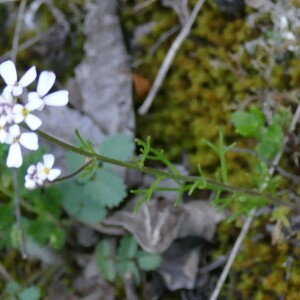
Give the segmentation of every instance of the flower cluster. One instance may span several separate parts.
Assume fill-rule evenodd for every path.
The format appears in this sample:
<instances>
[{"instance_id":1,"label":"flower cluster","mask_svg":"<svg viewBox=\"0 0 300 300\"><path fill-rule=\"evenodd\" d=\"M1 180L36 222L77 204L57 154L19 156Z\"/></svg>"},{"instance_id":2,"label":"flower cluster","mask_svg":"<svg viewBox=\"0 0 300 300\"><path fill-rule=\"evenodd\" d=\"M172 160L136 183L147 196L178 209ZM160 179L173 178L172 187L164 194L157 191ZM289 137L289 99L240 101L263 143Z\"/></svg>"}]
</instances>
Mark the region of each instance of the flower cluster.
<instances>
[{"instance_id":1,"label":"flower cluster","mask_svg":"<svg viewBox=\"0 0 300 300\"><path fill-rule=\"evenodd\" d=\"M49 93L54 84L56 77L53 72L45 71L41 72L38 79L36 91L25 93L27 87L35 81L37 77L36 67L32 67L18 80L16 67L13 61L9 60L0 64L0 75L3 79L6 85L0 96L0 143L4 143L10 145L6 162L7 167L12 168L17 168L21 167L23 160L21 146L31 150L37 150L39 146L38 143L38 136L34 131L38 129L42 124L42 120L34 114L44 109L46 105L51 106L65 106L68 102L68 91L65 90ZM32 189L43 184L45 180L53 180L60 175L60 170L56 169L52 169L54 162L54 158L52 154L48 154L43 157L45 163L39 163L35 166L30 166L27 173L25 187ZM25 123L31 131L25 133L20 127L21 123Z\"/></svg>"},{"instance_id":2,"label":"flower cluster","mask_svg":"<svg viewBox=\"0 0 300 300\"><path fill-rule=\"evenodd\" d=\"M29 189L34 189L38 187L43 185L46 180L52 181L58 177L61 173L60 169L56 169L52 168L54 164L54 156L51 154L47 154L43 155L43 163L40 162L36 165L32 165L28 168L27 173L25 177L25 187Z\"/></svg>"}]
</instances>

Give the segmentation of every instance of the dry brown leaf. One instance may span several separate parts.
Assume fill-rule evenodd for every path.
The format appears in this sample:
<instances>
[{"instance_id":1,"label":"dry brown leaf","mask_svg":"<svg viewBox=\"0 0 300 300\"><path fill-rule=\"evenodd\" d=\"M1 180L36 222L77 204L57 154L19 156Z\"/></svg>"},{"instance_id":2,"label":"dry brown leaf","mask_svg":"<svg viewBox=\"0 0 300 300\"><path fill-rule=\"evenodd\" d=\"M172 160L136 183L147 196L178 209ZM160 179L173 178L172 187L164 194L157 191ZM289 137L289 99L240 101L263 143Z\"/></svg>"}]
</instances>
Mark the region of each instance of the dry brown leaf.
<instances>
[{"instance_id":1,"label":"dry brown leaf","mask_svg":"<svg viewBox=\"0 0 300 300\"><path fill-rule=\"evenodd\" d=\"M150 81L146 78L136 73L132 73L132 77L134 86L134 89L136 93L139 97L145 97L149 91L151 87L151 85Z\"/></svg>"},{"instance_id":2,"label":"dry brown leaf","mask_svg":"<svg viewBox=\"0 0 300 300\"><path fill-rule=\"evenodd\" d=\"M168 249L175 239L191 236L195 236L203 238L210 241L215 233L216 224L224 218L224 214L219 214L211 207L209 203L202 201L193 201L174 208L174 201L165 201L156 199L152 199L149 203L144 203L139 210L137 214L132 213L138 199L134 199L122 210L116 212L107 218L103 223L112 226L121 226L133 234L141 247L145 250L152 253L161 253Z\"/></svg>"}]
</instances>

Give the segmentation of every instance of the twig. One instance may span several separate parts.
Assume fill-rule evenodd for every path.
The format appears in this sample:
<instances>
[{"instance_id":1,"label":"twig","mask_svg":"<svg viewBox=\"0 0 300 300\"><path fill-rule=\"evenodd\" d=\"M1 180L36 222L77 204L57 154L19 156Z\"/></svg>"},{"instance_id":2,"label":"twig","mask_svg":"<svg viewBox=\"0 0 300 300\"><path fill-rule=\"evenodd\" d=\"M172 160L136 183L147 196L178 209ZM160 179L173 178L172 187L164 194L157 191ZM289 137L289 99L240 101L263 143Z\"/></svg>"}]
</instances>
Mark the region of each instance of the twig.
<instances>
[{"instance_id":1,"label":"twig","mask_svg":"<svg viewBox=\"0 0 300 300\"><path fill-rule=\"evenodd\" d=\"M224 268L215 288L209 300L216 300L227 277L233 263L239 251L241 245L243 241L251 226L252 221L257 210L252 209L244 224L242 229L236 241L230 254L227 262ZM261 187L262 192L266 188L269 180L275 171L278 164L283 154L285 146L289 138L285 137L284 141L283 146L274 159L268 173L269 173ZM300 104L299 104L293 117L289 130L290 132L294 131L296 125L299 119L300 115Z\"/></svg>"},{"instance_id":2,"label":"twig","mask_svg":"<svg viewBox=\"0 0 300 300\"><path fill-rule=\"evenodd\" d=\"M133 273L127 272L125 275L125 282L124 280L126 295L126 299L129 300L138 300L138 297L135 290L134 278L132 274Z\"/></svg>"},{"instance_id":3,"label":"twig","mask_svg":"<svg viewBox=\"0 0 300 300\"><path fill-rule=\"evenodd\" d=\"M20 5L18 13L16 26L13 38L13 44L11 56L12 61L16 62L16 58L18 51L19 42L20 38L20 34L23 20L23 16L25 11L26 3L27 0L22 0Z\"/></svg>"},{"instance_id":4,"label":"twig","mask_svg":"<svg viewBox=\"0 0 300 300\"><path fill-rule=\"evenodd\" d=\"M147 0L134 6L133 11L136 12L137 12L143 9L149 5L150 5L157 1L158 0Z\"/></svg>"},{"instance_id":5,"label":"twig","mask_svg":"<svg viewBox=\"0 0 300 300\"><path fill-rule=\"evenodd\" d=\"M40 41L47 37L54 32L55 32L56 28L57 28L55 24L54 26L51 27L45 32L40 33L30 39L25 41L25 42L20 44L18 48L18 53L25 50L29 48ZM0 55L0 61L2 61L10 57L12 53L12 50L10 50L2 55L1 57Z\"/></svg>"},{"instance_id":6,"label":"twig","mask_svg":"<svg viewBox=\"0 0 300 300\"><path fill-rule=\"evenodd\" d=\"M18 236L20 247L21 253L23 258L25 259L29 256L28 255L25 243L23 230L22 223L22 218L20 206L19 190L18 177L18 170L14 168L13 173L14 192L15 198L15 213L17 222L18 232Z\"/></svg>"},{"instance_id":7,"label":"twig","mask_svg":"<svg viewBox=\"0 0 300 300\"><path fill-rule=\"evenodd\" d=\"M174 34L176 32L180 29L180 25L177 25L173 27L161 36L153 45L149 51L148 55L151 57L153 56L161 44Z\"/></svg>"},{"instance_id":8,"label":"twig","mask_svg":"<svg viewBox=\"0 0 300 300\"><path fill-rule=\"evenodd\" d=\"M246 153L254 156L261 160L265 163L270 167L273 166L278 173L283 177L285 177L296 183L300 182L300 176L295 175L287 171L283 168L277 165L272 165L272 162L265 158L256 151L251 149L245 148L240 148L236 147L230 150L233 152L238 153Z\"/></svg>"},{"instance_id":9,"label":"twig","mask_svg":"<svg viewBox=\"0 0 300 300\"><path fill-rule=\"evenodd\" d=\"M17 53L18 52L23 51L29 48L38 42L49 36L51 34L57 29L56 25L55 24L54 26L50 27L46 32L37 34L37 35L31 38L20 44L19 45ZM12 54L12 50L10 50L0 57L0 61L2 61L8 59Z\"/></svg>"},{"instance_id":10,"label":"twig","mask_svg":"<svg viewBox=\"0 0 300 300\"><path fill-rule=\"evenodd\" d=\"M0 276L1 274L3 278L7 281L11 281L12 279L12 278L6 269L1 263L0 261Z\"/></svg>"},{"instance_id":11,"label":"twig","mask_svg":"<svg viewBox=\"0 0 300 300\"><path fill-rule=\"evenodd\" d=\"M9 2L16 2L21 0L0 0L0 4L1 4Z\"/></svg>"},{"instance_id":12,"label":"twig","mask_svg":"<svg viewBox=\"0 0 300 300\"><path fill-rule=\"evenodd\" d=\"M198 0L190 17L176 38L168 52L166 57L159 71L152 87L142 106L139 108L138 112L142 115L147 113L163 81L164 80L172 62L180 47L183 42L189 34L192 26L201 8L205 1L206 0Z\"/></svg>"}]
</instances>

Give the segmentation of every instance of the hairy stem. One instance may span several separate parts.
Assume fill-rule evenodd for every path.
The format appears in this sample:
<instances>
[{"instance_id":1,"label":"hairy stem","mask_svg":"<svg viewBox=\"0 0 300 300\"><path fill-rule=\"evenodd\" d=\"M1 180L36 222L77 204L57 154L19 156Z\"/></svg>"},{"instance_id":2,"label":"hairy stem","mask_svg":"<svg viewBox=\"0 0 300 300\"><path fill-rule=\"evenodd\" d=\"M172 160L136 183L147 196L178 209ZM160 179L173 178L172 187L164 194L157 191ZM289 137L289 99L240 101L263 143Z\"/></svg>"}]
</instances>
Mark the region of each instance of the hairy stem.
<instances>
[{"instance_id":1,"label":"hairy stem","mask_svg":"<svg viewBox=\"0 0 300 300\"><path fill-rule=\"evenodd\" d=\"M85 150L69 144L51 136L40 130L35 131L43 138L64 148L80 155L103 162L119 166L126 168L132 169L148 174L156 176L156 177L161 176L172 179L176 181L180 181L193 183L199 181L199 176L187 176L179 174L176 174L161 170L149 167L144 166L140 166L135 163L122 161L105 156L97 153L91 152ZM257 191L248 189L241 187L237 187L225 184L213 179L206 179L207 186L206 184L207 189L215 189L222 190L230 192L242 193L253 196L258 196L263 197L271 201L280 201L277 198L269 194L264 193Z\"/></svg>"}]
</instances>

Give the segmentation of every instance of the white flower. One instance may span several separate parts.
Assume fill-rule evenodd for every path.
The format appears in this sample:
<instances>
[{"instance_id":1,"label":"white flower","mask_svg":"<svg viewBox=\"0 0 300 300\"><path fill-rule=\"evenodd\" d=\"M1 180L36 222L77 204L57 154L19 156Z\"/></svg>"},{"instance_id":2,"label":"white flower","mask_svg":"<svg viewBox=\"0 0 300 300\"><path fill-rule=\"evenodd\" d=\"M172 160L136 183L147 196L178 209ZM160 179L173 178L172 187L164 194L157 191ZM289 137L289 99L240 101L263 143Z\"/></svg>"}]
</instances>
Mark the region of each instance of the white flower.
<instances>
[{"instance_id":1,"label":"white flower","mask_svg":"<svg viewBox=\"0 0 300 300\"><path fill-rule=\"evenodd\" d=\"M10 123L13 121L13 117L12 110L14 104L13 102L13 98L11 94L12 93L2 93L4 94L0 95L0 118L2 119L1 123L3 127L6 123Z\"/></svg>"},{"instance_id":2,"label":"white flower","mask_svg":"<svg viewBox=\"0 0 300 300\"><path fill-rule=\"evenodd\" d=\"M9 92L3 92L1 96L0 94L0 104L13 104L13 98L11 93Z\"/></svg>"},{"instance_id":3,"label":"white flower","mask_svg":"<svg viewBox=\"0 0 300 300\"><path fill-rule=\"evenodd\" d=\"M58 169L54 169L52 168L54 164L54 156L51 154L47 154L43 155L43 163L39 163L36 165L32 165L28 168L27 173L25 177L25 186L26 188L31 190L43 185L46 180L52 181L56 179L61 173L62 172Z\"/></svg>"},{"instance_id":4,"label":"white flower","mask_svg":"<svg viewBox=\"0 0 300 300\"><path fill-rule=\"evenodd\" d=\"M13 61L9 60L4 62L0 65L0 74L5 82L7 86L5 87L4 92L8 93L12 93L13 96L20 96L23 92L23 88L28 86L30 84L35 80L37 75L36 72L36 68L32 67L23 75L19 81L17 79L17 73L15 65Z\"/></svg>"},{"instance_id":5,"label":"white flower","mask_svg":"<svg viewBox=\"0 0 300 300\"><path fill-rule=\"evenodd\" d=\"M37 150L38 148L38 136L34 133L20 133L20 129L18 125L15 124L9 128L9 132L7 136L6 135L6 140L5 142L10 145L6 163L7 167L11 167L18 168L22 165L23 161L22 155L21 148L20 144L24 147L30 150Z\"/></svg>"},{"instance_id":6,"label":"white flower","mask_svg":"<svg viewBox=\"0 0 300 300\"><path fill-rule=\"evenodd\" d=\"M13 104L0 103L0 118L2 118L5 122L6 123L12 123L13 119L13 111L12 113L13 108Z\"/></svg>"},{"instance_id":7,"label":"white flower","mask_svg":"<svg viewBox=\"0 0 300 300\"><path fill-rule=\"evenodd\" d=\"M25 177L25 187L28 189L32 190L38 187L43 185L44 180L43 180L39 177L37 172L37 168L35 165L31 165L28 169L27 171L27 175Z\"/></svg>"},{"instance_id":8,"label":"white flower","mask_svg":"<svg viewBox=\"0 0 300 300\"><path fill-rule=\"evenodd\" d=\"M288 31L286 32L285 33L284 31L283 36L285 39L293 41L296 40L296 37L292 32Z\"/></svg>"},{"instance_id":9,"label":"white flower","mask_svg":"<svg viewBox=\"0 0 300 300\"><path fill-rule=\"evenodd\" d=\"M286 16L280 16L280 20L279 18L280 24L280 28L282 31L286 31L288 28L288 18L287 20Z\"/></svg>"},{"instance_id":10,"label":"white flower","mask_svg":"<svg viewBox=\"0 0 300 300\"><path fill-rule=\"evenodd\" d=\"M40 101L35 101L35 100L28 103L24 106L20 104L15 104L13 108L13 119L15 123L20 123L24 121L29 127L31 130L35 130L39 128L41 126L42 122L39 118L31 113L31 111L35 110L39 107L41 106Z\"/></svg>"},{"instance_id":11,"label":"white flower","mask_svg":"<svg viewBox=\"0 0 300 300\"><path fill-rule=\"evenodd\" d=\"M0 143L4 143L6 140L7 135L7 131L5 129L6 121L5 117L1 116L3 117L0 117Z\"/></svg>"},{"instance_id":12,"label":"white flower","mask_svg":"<svg viewBox=\"0 0 300 300\"><path fill-rule=\"evenodd\" d=\"M43 155L43 163L38 163L37 166L37 172L40 179L44 180L48 179L46 180L52 181L56 179L61 173L61 170L52 168L54 164L54 156L51 154L47 154Z\"/></svg>"},{"instance_id":13,"label":"white flower","mask_svg":"<svg viewBox=\"0 0 300 300\"><path fill-rule=\"evenodd\" d=\"M30 102L33 101L38 101L38 100L42 101L42 102L41 106L37 109L41 110L43 109L45 105L54 106L63 106L67 104L68 102L68 91L64 90L51 93L47 95L46 95L50 90L53 86L55 81L56 76L53 72L45 71L44 71L40 74L37 86L37 92L30 92L28 95L28 99Z\"/></svg>"}]
</instances>

